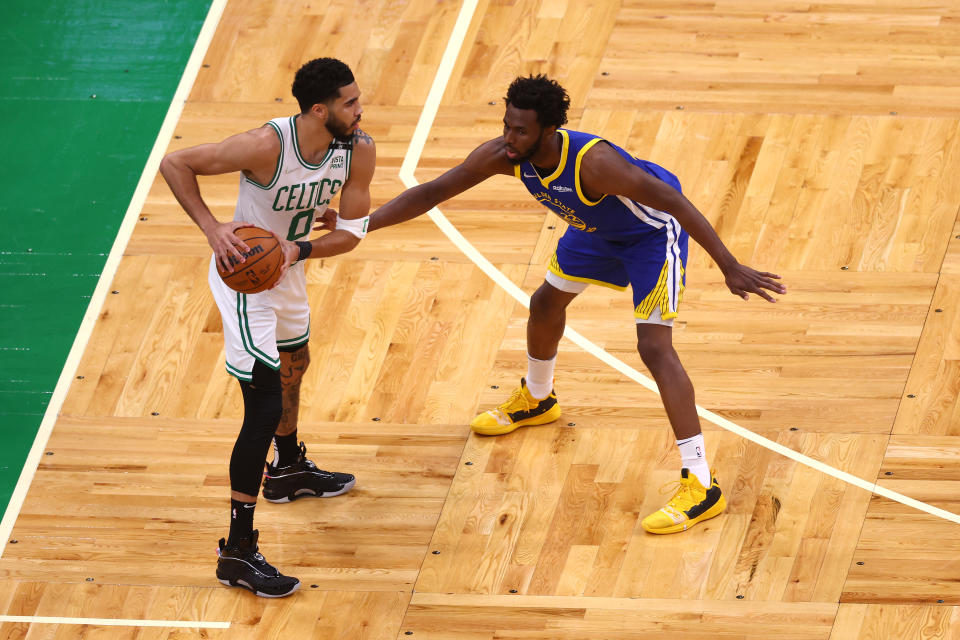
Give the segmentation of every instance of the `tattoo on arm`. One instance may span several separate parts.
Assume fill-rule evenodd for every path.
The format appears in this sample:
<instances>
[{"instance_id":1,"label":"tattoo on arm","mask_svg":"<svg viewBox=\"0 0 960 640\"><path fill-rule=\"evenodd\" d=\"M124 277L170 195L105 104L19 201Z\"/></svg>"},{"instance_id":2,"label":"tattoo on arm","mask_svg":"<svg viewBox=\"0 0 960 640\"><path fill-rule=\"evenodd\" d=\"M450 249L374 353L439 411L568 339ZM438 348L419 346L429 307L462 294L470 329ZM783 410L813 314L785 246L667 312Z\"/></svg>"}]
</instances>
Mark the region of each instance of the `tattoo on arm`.
<instances>
[{"instance_id":1,"label":"tattoo on arm","mask_svg":"<svg viewBox=\"0 0 960 640\"><path fill-rule=\"evenodd\" d=\"M358 128L354 135L355 140L355 144L358 142L363 142L367 144L373 144L372 138L365 132L361 129Z\"/></svg>"}]
</instances>

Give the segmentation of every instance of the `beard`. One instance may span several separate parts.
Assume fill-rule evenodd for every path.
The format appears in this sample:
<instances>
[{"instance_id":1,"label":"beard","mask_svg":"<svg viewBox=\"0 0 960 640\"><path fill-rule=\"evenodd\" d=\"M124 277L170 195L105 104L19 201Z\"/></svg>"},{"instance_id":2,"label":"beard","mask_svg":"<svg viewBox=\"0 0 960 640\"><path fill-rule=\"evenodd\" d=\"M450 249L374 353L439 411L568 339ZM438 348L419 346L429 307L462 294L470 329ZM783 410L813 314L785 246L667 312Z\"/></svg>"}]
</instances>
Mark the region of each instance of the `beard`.
<instances>
[{"instance_id":1,"label":"beard","mask_svg":"<svg viewBox=\"0 0 960 640\"><path fill-rule=\"evenodd\" d=\"M530 160L540 149L542 142L542 136L537 139L535 144L527 152L512 159L508 155L508 159L513 165L517 166Z\"/></svg>"},{"instance_id":2,"label":"beard","mask_svg":"<svg viewBox=\"0 0 960 640\"><path fill-rule=\"evenodd\" d=\"M325 126L330 134L337 140L341 142L350 142L353 137L353 133L350 131L353 125L349 125L332 115L327 120Z\"/></svg>"}]
</instances>

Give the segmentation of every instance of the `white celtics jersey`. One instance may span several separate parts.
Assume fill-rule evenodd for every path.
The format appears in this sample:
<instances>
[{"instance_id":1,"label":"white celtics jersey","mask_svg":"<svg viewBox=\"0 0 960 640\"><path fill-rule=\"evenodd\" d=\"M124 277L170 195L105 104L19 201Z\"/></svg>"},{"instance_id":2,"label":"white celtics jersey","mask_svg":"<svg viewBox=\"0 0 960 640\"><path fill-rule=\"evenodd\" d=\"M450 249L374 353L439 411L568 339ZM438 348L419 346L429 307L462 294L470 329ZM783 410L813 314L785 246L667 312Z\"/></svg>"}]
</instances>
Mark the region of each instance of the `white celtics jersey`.
<instances>
[{"instance_id":1,"label":"white celtics jersey","mask_svg":"<svg viewBox=\"0 0 960 640\"><path fill-rule=\"evenodd\" d=\"M266 124L275 130L281 141L281 150L272 180L264 186L242 174L234 217L235 221L247 222L274 232L280 237L292 241L305 237L312 229L317 210L323 211L348 178L353 143L333 140L320 164L310 164L302 157L297 139L297 116L274 118Z\"/></svg>"}]
</instances>

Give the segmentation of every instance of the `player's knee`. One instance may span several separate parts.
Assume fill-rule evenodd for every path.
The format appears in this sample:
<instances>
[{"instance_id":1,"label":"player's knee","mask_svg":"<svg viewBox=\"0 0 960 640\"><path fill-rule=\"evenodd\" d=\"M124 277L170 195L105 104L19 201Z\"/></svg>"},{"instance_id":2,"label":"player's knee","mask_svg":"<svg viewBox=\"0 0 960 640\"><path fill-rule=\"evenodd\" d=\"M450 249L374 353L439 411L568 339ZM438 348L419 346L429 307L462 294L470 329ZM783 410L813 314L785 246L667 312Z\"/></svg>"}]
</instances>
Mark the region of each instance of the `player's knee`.
<instances>
[{"instance_id":1,"label":"player's knee","mask_svg":"<svg viewBox=\"0 0 960 640\"><path fill-rule=\"evenodd\" d=\"M671 343L657 336L645 334L638 335L637 350L647 368L652 371L661 367L671 364L674 360L678 361L678 357Z\"/></svg>"},{"instance_id":2,"label":"player's knee","mask_svg":"<svg viewBox=\"0 0 960 640\"><path fill-rule=\"evenodd\" d=\"M564 312L566 307L569 302L568 296L559 296L555 294L560 292L553 287L547 286L541 286L531 295L529 310L531 316L539 318L548 318Z\"/></svg>"},{"instance_id":3,"label":"player's knee","mask_svg":"<svg viewBox=\"0 0 960 640\"><path fill-rule=\"evenodd\" d=\"M243 387L244 407L244 425L251 423L251 428L266 430L271 422L274 429L279 422L282 411L282 386L280 370L276 370L257 360L253 368L252 381Z\"/></svg>"}]
</instances>

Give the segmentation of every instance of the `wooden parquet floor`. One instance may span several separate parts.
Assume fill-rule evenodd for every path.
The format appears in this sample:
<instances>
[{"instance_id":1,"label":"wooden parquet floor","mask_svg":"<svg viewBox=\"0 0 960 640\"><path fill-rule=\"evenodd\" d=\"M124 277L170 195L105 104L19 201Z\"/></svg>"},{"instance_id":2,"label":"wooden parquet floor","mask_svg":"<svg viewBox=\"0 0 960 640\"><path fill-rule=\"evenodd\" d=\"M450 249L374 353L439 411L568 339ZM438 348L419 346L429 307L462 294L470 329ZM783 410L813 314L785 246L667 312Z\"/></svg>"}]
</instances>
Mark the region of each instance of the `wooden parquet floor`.
<instances>
[{"instance_id":1,"label":"wooden parquet floor","mask_svg":"<svg viewBox=\"0 0 960 640\"><path fill-rule=\"evenodd\" d=\"M678 462L659 398L568 341L561 342L555 385L565 414L558 422L492 439L473 436L466 425L478 410L502 401L524 372L526 310L461 253L426 217L371 235L348 256L308 263L312 364L304 381L300 433L319 466L356 473L357 489L339 498L260 506L256 519L266 557L304 582L300 594L274 602L222 587L213 578L215 544L227 532L227 462L241 417L240 388L223 370L222 328L206 283L207 244L158 177L154 182L0 563L0 615L231 622L229 630L0 621L0 638L394 638L478 640L563 639L751 639L896 640L960 638L959 525L857 488L705 422L706 443L730 507L724 515L679 535L646 535L638 521L666 500L658 490L675 479ZM416 172L420 182L433 178L500 131L504 88L518 74L546 72L565 85L573 98L570 127L600 134L672 170L739 260L783 275L789 292L774 305L732 297L705 253L691 243L687 290L674 335L701 405L747 429L832 467L954 513L960 513L960 329L960 181L960 6L911 0L812 4L787 0L657 1L479 0ZM374 207L403 190L397 174L460 8L455 2L230 0L169 148L217 140L294 110L288 89L293 71L312 56L335 55L352 65L363 93L364 128L378 143ZM542 210L514 180L497 178L441 205L442 212L506 277L529 293L539 285L563 223ZM628 296L593 286L569 308L568 323L600 347L641 372ZM233 213L236 175L201 179L205 199L223 220Z\"/></svg>"}]
</instances>

